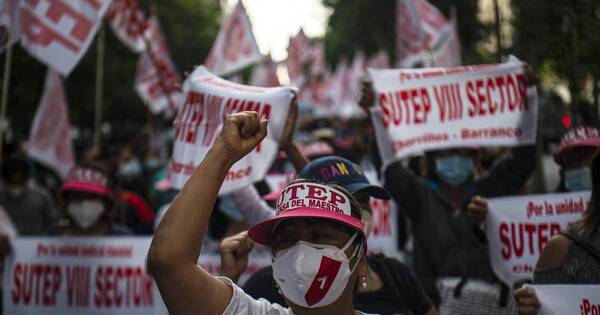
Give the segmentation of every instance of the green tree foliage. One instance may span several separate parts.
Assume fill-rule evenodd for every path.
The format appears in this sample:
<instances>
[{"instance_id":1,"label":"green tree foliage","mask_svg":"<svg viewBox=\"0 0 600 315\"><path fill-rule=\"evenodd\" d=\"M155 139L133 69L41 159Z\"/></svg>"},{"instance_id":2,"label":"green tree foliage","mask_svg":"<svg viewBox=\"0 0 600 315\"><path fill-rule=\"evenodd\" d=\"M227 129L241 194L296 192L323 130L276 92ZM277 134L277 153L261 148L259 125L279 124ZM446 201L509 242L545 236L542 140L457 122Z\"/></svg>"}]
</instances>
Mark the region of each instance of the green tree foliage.
<instances>
[{"instance_id":1,"label":"green tree foliage","mask_svg":"<svg viewBox=\"0 0 600 315\"><path fill-rule=\"evenodd\" d=\"M202 64L210 49L220 26L222 12L218 0L171 0L158 3L154 10L159 19L163 31L173 60L180 74L198 64ZM123 128L127 129L136 128L144 124L147 118L146 108L134 90L134 80L138 56L121 43L112 32L108 24L104 23L106 35L105 49L104 98L104 121L111 123L113 130ZM18 137L27 137L31 123L43 89L46 67L31 56L18 45L14 46L12 72L8 108L8 114L11 125ZM71 123L83 129L93 130L97 47L95 39L83 58L65 81L66 93L68 98ZM150 16L151 0L138 0L140 7Z\"/></svg>"},{"instance_id":2,"label":"green tree foliage","mask_svg":"<svg viewBox=\"0 0 600 315\"><path fill-rule=\"evenodd\" d=\"M596 95L595 106L597 108L598 79L600 78L600 59L597 55L600 50L600 2L596 0L529 0L527 1L510 1L514 14L513 25L514 29L513 40L513 50L532 65L534 69L541 69L557 76L566 82L571 93L573 105L576 111L585 110L584 86L590 79L594 82Z\"/></svg>"},{"instance_id":3,"label":"green tree foliage","mask_svg":"<svg viewBox=\"0 0 600 315\"><path fill-rule=\"evenodd\" d=\"M395 14L396 0L323 0L323 4L333 10L325 36L326 53L327 61L334 66L342 56L353 56L358 49L364 51L367 55L371 55L382 49L386 50L393 61L395 54ZM477 18L478 5L476 0L431 0L430 2L434 5L448 18L451 5L455 6L457 11L459 31L462 48L463 60L466 64L477 63L481 61L481 57L476 52L476 44L486 33L486 29Z\"/></svg>"}]
</instances>

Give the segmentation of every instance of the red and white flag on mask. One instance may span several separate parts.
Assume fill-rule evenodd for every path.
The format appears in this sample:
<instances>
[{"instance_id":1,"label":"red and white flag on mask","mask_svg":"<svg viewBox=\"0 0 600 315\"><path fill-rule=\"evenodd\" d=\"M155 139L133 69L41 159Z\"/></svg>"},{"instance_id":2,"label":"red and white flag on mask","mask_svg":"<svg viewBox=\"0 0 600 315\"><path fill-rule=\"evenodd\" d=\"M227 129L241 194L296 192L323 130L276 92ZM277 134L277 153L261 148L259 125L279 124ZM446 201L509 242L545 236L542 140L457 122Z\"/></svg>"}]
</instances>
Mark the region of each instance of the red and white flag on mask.
<instances>
[{"instance_id":1,"label":"red and white flag on mask","mask_svg":"<svg viewBox=\"0 0 600 315\"><path fill-rule=\"evenodd\" d=\"M75 161L70 136L70 126L66 100L62 78L55 72L49 69L47 75L43 94L36 113L33 122L27 149L27 153L29 157L50 168L54 169L60 176L64 178L73 166Z\"/></svg>"},{"instance_id":2,"label":"red and white flag on mask","mask_svg":"<svg viewBox=\"0 0 600 315\"><path fill-rule=\"evenodd\" d=\"M398 65L401 67L412 67L421 63L427 66L431 66L432 60L428 54L432 54L447 41L448 41L452 32L452 26L438 9L425 0L398 0L396 10L396 46Z\"/></svg>"},{"instance_id":3,"label":"red and white flag on mask","mask_svg":"<svg viewBox=\"0 0 600 315\"><path fill-rule=\"evenodd\" d=\"M144 34L147 27L147 20L145 14L139 7L135 0L113 0L108 10L107 17L111 28L119 40L134 52L139 53L143 52L146 48L146 44L144 38Z\"/></svg>"},{"instance_id":4,"label":"red and white flag on mask","mask_svg":"<svg viewBox=\"0 0 600 315\"><path fill-rule=\"evenodd\" d=\"M135 89L144 102L154 114L158 114L166 110L174 113L181 94L179 87L181 79L172 60L158 21L157 17L151 17L148 21L148 27L146 31L147 41L152 46L140 55L138 62L135 83Z\"/></svg>"},{"instance_id":5,"label":"red and white flag on mask","mask_svg":"<svg viewBox=\"0 0 600 315\"><path fill-rule=\"evenodd\" d=\"M76 65L87 50L110 4L110 0L21 0L18 10L21 44L27 52L66 77Z\"/></svg>"},{"instance_id":6,"label":"red and white flag on mask","mask_svg":"<svg viewBox=\"0 0 600 315\"><path fill-rule=\"evenodd\" d=\"M242 2L240 0L233 11L226 20L219 32L211 50L205 62L206 67L212 72L220 76L225 76L262 60L263 57L259 51L254 36L252 32L251 25Z\"/></svg>"},{"instance_id":7,"label":"red and white flag on mask","mask_svg":"<svg viewBox=\"0 0 600 315\"><path fill-rule=\"evenodd\" d=\"M3 52L8 46L13 44L19 40L19 28L17 14L18 5L18 0L0 0L0 52Z\"/></svg>"},{"instance_id":8,"label":"red and white flag on mask","mask_svg":"<svg viewBox=\"0 0 600 315\"><path fill-rule=\"evenodd\" d=\"M281 86L277 74L277 65L271 58L269 54L261 64L257 65L253 70L250 80L250 85L254 86L263 87L274 87Z\"/></svg>"}]
</instances>

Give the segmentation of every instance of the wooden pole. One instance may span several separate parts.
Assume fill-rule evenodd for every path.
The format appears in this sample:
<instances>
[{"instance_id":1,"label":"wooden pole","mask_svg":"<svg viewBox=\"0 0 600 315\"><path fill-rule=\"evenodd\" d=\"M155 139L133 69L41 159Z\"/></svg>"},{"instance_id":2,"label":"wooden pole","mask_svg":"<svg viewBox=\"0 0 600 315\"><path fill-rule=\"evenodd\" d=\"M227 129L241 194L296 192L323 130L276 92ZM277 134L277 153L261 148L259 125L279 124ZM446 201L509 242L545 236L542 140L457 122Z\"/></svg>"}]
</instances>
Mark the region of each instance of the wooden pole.
<instances>
[{"instance_id":1,"label":"wooden pole","mask_svg":"<svg viewBox=\"0 0 600 315\"><path fill-rule=\"evenodd\" d=\"M103 105L103 90L104 86L103 82L104 74L105 32L104 24L101 24L98 32L97 45L97 60L96 75L95 98L95 109L94 132L94 146L99 149L101 148L102 127Z\"/></svg>"},{"instance_id":2,"label":"wooden pole","mask_svg":"<svg viewBox=\"0 0 600 315\"><path fill-rule=\"evenodd\" d=\"M2 95L0 109L0 162L3 158L4 134L7 127L6 118L7 105L10 83L12 63L12 43L11 45L12 37L12 30L9 30L8 33L5 62L4 67L4 71L2 89Z\"/></svg>"},{"instance_id":3,"label":"wooden pole","mask_svg":"<svg viewBox=\"0 0 600 315\"><path fill-rule=\"evenodd\" d=\"M494 9L495 17L495 34L497 46L496 55L496 62L499 63L501 62L502 52L502 46L501 25L501 20L500 11L499 7L498 0L493 0Z\"/></svg>"}]
</instances>

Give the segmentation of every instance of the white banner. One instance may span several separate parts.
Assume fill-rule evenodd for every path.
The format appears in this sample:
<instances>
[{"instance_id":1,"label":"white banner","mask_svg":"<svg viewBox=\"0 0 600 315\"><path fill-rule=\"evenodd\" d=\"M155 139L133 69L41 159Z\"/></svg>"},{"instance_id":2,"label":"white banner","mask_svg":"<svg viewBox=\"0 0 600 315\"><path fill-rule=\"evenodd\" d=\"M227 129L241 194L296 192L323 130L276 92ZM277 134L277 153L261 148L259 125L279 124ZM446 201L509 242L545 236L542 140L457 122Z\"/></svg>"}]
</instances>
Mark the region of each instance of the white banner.
<instances>
[{"instance_id":1,"label":"white banner","mask_svg":"<svg viewBox=\"0 0 600 315\"><path fill-rule=\"evenodd\" d=\"M227 175L221 189L220 194L225 194L242 188L264 178L278 152L280 138L285 124L290 103L293 96L292 89L288 87L266 88L255 87L237 84L220 78L210 73L205 67L200 66L185 80L183 89L184 95L174 122L175 126L175 140L172 159L169 165L172 183L175 188L181 188L205 156L213 144L222 127L224 117L229 114L245 111L257 111L260 117L269 119L267 137L250 153L232 166Z\"/></svg>"},{"instance_id":2,"label":"white banner","mask_svg":"<svg viewBox=\"0 0 600 315\"><path fill-rule=\"evenodd\" d=\"M600 314L600 285L530 285L534 289L541 306L537 315L562 315L569 314L596 315Z\"/></svg>"},{"instance_id":3,"label":"white banner","mask_svg":"<svg viewBox=\"0 0 600 315\"><path fill-rule=\"evenodd\" d=\"M524 82L523 63L514 61L502 64L443 68L369 70L373 83L382 117L374 120L374 124L379 123L389 134L391 143L379 141L378 145L387 145L394 156L383 156L385 166L392 160L417 154L426 151L469 146L514 146L534 143L537 129L537 93L535 88L527 89Z\"/></svg>"},{"instance_id":4,"label":"white banner","mask_svg":"<svg viewBox=\"0 0 600 315\"><path fill-rule=\"evenodd\" d=\"M50 69L48 69L43 93L33 121L27 146L27 155L31 158L48 167L56 171L59 176L65 178L75 162L70 133L70 126L65 93L62 78L56 73Z\"/></svg>"},{"instance_id":5,"label":"white banner","mask_svg":"<svg viewBox=\"0 0 600 315\"><path fill-rule=\"evenodd\" d=\"M398 254L398 208L396 203L392 200L383 200L374 198L370 198L370 204L372 211L371 232L368 238L368 251L371 253L382 253L389 257L396 257ZM382 186L374 170L369 170L364 172L371 184Z\"/></svg>"},{"instance_id":6,"label":"white banner","mask_svg":"<svg viewBox=\"0 0 600 315\"><path fill-rule=\"evenodd\" d=\"M139 7L135 0L113 0L108 11L107 16L110 26L113 31L120 40L124 44L133 51L137 53L141 53L147 48L143 37L147 27L147 21L144 13Z\"/></svg>"},{"instance_id":7,"label":"white banner","mask_svg":"<svg viewBox=\"0 0 600 315\"><path fill-rule=\"evenodd\" d=\"M135 80L135 90L154 115L166 111L175 112L181 93L178 86L181 80L179 75L172 60L157 18L154 16L148 20L148 26L145 35L151 47L139 56Z\"/></svg>"},{"instance_id":8,"label":"white banner","mask_svg":"<svg viewBox=\"0 0 600 315\"><path fill-rule=\"evenodd\" d=\"M222 76L232 73L252 64L259 62L263 58L258 49L248 17L241 1L239 1L233 11L224 23L219 32L211 50L205 62L206 67L216 74Z\"/></svg>"},{"instance_id":9,"label":"white banner","mask_svg":"<svg viewBox=\"0 0 600 315\"><path fill-rule=\"evenodd\" d=\"M11 241L12 253L5 261L3 301L5 314L34 315L44 314L69 315L91 314L98 315L163 315L167 313L153 280L145 271L146 258L151 239L131 237L123 238L106 237L70 238L63 237L53 238L16 238Z\"/></svg>"},{"instance_id":10,"label":"white banner","mask_svg":"<svg viewBox=\"0 0 600 315\"><path fill-rule=\"evenodd\" d=\"M486 230L492 267L497 277L511 287L514 282L526 279L532 279L535 265L544 247L553 235L566 228L571 223L580 219L589 202L590 194L586 193L566 193L531 195L512 197L493 198L488 200L489 212L486 220Z\"/></svg>"},{"instance_id":11,"label":"white banner","mask_svg":"<svg viewBox=\"0 0 600 315\"><path fill-rule=\"evenodd\" d=\"M65 76L69 74L87 50L106 11L111 1L107 0L22 0L18 11L20 22L21 44L29 53Z\"/></svg>"}]
</instances>

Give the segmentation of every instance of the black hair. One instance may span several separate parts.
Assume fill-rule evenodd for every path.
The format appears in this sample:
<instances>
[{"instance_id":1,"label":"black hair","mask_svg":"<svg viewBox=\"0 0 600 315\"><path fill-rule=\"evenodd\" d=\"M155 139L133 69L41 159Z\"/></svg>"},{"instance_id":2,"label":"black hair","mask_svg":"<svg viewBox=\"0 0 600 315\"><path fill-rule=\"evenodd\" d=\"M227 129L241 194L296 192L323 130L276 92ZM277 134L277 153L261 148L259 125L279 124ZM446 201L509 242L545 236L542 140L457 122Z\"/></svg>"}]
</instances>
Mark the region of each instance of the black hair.
<instances>
[{"instance_id":1,"label":"black hair","mask_svg":"<svg viewBox=\"0 0 600 315\"><path fill-rule=\"evenodd\" d=\"M597 152L595 156L592 161L591 168L592 186L591 199L587 209L583 216L580 227L582 234L586 237L590 237L600 229L600 152Z\"/></svg>"},{"instance_id":2,"label":"black hair","mask_svg":"<svg viewBox=\"0 0 600 315\"><path fill-rule=\"evenodd\" d=\"M28 163L26 159L18 156L14 156L9 158L3 162L1 168L1 172L3 179L7 180L12 176L18 174L22 175L26 178L29 178L30 172Z\"/></svg>"}]
</instances>

